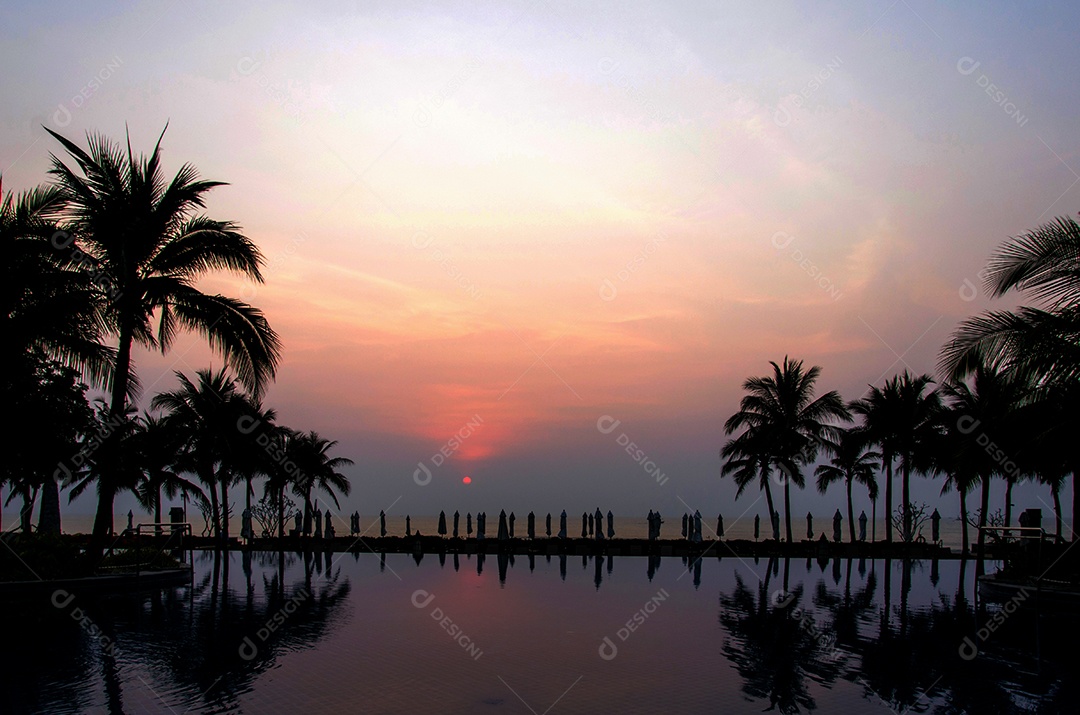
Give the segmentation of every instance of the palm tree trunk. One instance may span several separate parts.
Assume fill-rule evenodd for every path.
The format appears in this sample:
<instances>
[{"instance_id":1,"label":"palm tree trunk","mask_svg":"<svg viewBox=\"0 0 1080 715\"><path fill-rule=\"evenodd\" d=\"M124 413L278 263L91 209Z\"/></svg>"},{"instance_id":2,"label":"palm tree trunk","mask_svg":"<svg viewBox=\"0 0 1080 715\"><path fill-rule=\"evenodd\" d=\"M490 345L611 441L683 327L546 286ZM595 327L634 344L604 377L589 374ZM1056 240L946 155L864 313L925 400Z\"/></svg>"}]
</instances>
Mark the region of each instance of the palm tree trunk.
<instances>
[{"instance_id":1,"label":"palm tree trunk","mask_svg":"<svg viewBox=\"0 0 1080 715\"><path fill-rule=\"evenodd\" d=\"M221 528L218 536L223 541L228 541L229 537L229 512L228 491L229 473L223 468L219 474L220 479L221 501Z\"/></svg>"},{"instance_id":2,"label":"palm tree trunk","mask_svg":"<svg viewBox=\"0 0 1080 715\"><path fill-rule=\"evenodd\" d=\"M32 512L35 499L32 493L29 485L25 484L20 488L23 504L20 513L20 525L23 533L29 535L32 531Z\"/></svg>"},{"instance_id":3,"label":"palm tree trunk","mask_svg":"<svg viewBox=\"0 0 1080 715\"><path fill-rule=\"evenodd\" d=\"M131 317L124 311L120 327L110 408L110 417L113 421L120 422L126 418L127 395L130 379L131 352L134 332ZM113 531L113 507L116 491L115 485L99 483L98 493L99 497L91 542L88 548L88 555L95 559L102 553L107 538Z\"/></svg>"},{"instance_id":4,"label":"palm tree trunk","mask_svg":"<svg viewBox=\"0 0 1080 715\"><path fill-rule=\"evenodd\" d=\"M903 539L906 544L912 541L912 532L909 485L910 479L910 455L905 455L902 471L902 491Z\"/></svg>"},{"instance_id":5,"label":"palm tree trunk","mask_svg":"<svg viewBox=\"0 0 1080 715\"><path fill-rule=\"evenodd\" d=\"M1059 489L1056 485L1051 487L1055 514L1055 518L1056 542L1061 542L1062 538L1062 530L1063 524Z\"/></svg>"},{"instance_id":6,"label":"palm tree trunk","mask_svg":"<svg viewBox=\"0 0 1080 715\"><path fill-rule=\"evenodd\" d=\"M886 518L887 520L885 538L886 543L891 543L892 539L892 524L891 520L892 512L892 455L889 453L884 455L886 468L886 481L885 498Z\"/></svg>"},{"instance_id":7,"label":"palm tree trunk","mask_svg":"<svg viewBox=\"0 0 1080 715\"><path fill-rule=\"evenodd\" d=\"M1005 500L1004 525L1007 527L1011 525L1012 505L1012 501L1011 497L1014 484L1014 480L1010 478L1006 479L1007 484ZM1002 535L1007 539L1009 535L1009 532L1005 531Z\"/></svg>"},{"instance_id":8,"label":"palm tree trunk","mask_svg":"<svg viewBox=\"0 0 1080 715\"><path fill-rule=\"evenodd\" d=\"M156 524L162 524L161 507L161 487L159 483L155 490L154 507L154 520ZM155 534L161 534L163 529L159 526L155 526Z\"/></svg>"},{"instance_id":9,"label":"palm tree trunk","mask_svg":"<svg viewBox=\"0 0 1080 715\"><path fill-rule=\"evenodd\" d=\"M876 499L872 499L872 532L871 543L876 542Z\"/></svg>"},{"instance_id":10,"label":"palm tree trunk","mask_svg":"<svg viewBox=\"0 0 1080 715\"><path fill-rule=\"evenodd\" d=\"M279 527L278 532L279 539L284 537L285 530L284 523L285 516L284 499L284 483L279 491L277 499L278 501L278 507Z\"/></svg>"},{"instance_id":11,"label":"palm tree trunk","mask_svg":"<svg viewBox=\"0 0 1080 715\"><path fill-rule=\"evenodd\" d=\"M790 478L785 480L784 488L785 506L785 518L786 540L789 544L792 543L792 529L790 505Z\"/></svg>"},{"instance_id":12,"label":"palm tree trunk","mask_svg":"<svg viewBox=\"0 0 1080 715\"><path fill-rule=\"evenodd\" d=\"M960 513L962 524L962 554L966 555L969 550L969 533L968 514L966 504L966 492L963 488L958 488L960 499Z\"/></svg>"},{"instance_id":13,"label":"palm tree trunk","mask_svg":"<svg viewBox=\"0 0 1080 715\"><path fill-rule=\"evenodd\" d=\"M978 561L977 564L977 574L982 576L983 560L983 553L985 542L985 528L988 518L990 482L991 480L989 476L984 476L982 482L981 509L979 523L980 528L978 533L977 542Z\"/></svg>"},{"instance_id":14,"label":"palm tree trunk","mask_svg":"<svg viewBox=\"0 0 1080 715\"><path fill-rule=\"evenodd\" d=\"M847 500L847 508L850 543L856 543L856 534L853 513L852 490L852 481L850 478L846 480Z\"/></svg>"},{"instance_id":15,"label":"palm tree trunk","mask_svg":"<svg viewBox=\"0 0 1080 715\"><path fill-rule=\"evenodd\" d=\"M59 492L59 487L56 480L55 473L46 476L43 483L41 493L41 501L39 510L38 533L60 536L61 531L61 518Z\"/></svg>"},{"instance_id":16,"label":"palm tree trunk","mask_svg":"<svg viewBox=\"0 0 1080 715\"><path fill-rule=\"evenodd\" d=\"M770 486L770 482L771 478L767 467L762 467L764 489L767 501L767 506L769 511L768 518L768 529L770 533L772 529L772 516L774 512L774 504Z\"/></svg>"}]
</instances>

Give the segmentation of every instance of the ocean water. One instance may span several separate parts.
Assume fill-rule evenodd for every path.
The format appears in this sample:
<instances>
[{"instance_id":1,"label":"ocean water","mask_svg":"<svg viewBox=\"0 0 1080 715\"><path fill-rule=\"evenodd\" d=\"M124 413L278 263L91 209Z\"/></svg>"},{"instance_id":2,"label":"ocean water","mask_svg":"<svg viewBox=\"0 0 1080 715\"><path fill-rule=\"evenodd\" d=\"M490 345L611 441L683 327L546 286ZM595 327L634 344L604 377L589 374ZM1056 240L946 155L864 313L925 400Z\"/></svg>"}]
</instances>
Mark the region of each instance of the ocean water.
<instances>
[{"instance_id":1,"label":"ocean water","mask_svg":"<svg viewBox=\"0 0 1080 715\"><path fill-rule=\"evenodd\" d=\"M19 606L4 628L11 650L0 673L0 712L369 713L696 713L823 712L1075 713L1078 691L1077 615L974 604L972 565L957 561L925 562L795 559L563 557L198 552L193 585L107 598L45 596Z\"/></svg>"}]
</instances>

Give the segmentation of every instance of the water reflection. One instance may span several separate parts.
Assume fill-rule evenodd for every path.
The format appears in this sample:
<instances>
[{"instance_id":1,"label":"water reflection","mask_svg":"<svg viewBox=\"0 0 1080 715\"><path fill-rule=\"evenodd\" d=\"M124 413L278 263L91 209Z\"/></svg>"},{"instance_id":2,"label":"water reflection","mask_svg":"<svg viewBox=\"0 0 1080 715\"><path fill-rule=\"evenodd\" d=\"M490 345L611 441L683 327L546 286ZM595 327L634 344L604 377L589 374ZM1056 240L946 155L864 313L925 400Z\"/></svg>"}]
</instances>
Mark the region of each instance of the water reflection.
<instances>
[{"instance_id":1,"label":"water reflection","mask_svg":"<svg viewBox=\"0 0 1080 715\"><path fill-rule=\"evenodd\" d=\"M196 555L194 584L147 594L76 602L105 640L93 640L84 628L49 603L21 610L7 627L20 652L0 673L0 712L262 711L279 704L283 695L331 682L334 690L319 694L332 712L362 702L373 712L472 712L515 701L519 683L552 702L581 676L557 712L659 711L798 712L852 710L910 712L1075 712L1076 620L1022 609L1000 619L1000 608L974 600L973 566L955 561L930 562L818 559L582 556L582 570L567 567L568 556L491 554L497 566L484 573L486 554L205 553ZM597 653L605 637L619 650L616 658ZM463 632L482 657L470 657L460 639ZM978 652L964 658L964 639L973 639ZM661 605L642 608L662 592ZM992 625L992 635L984 639L976 634Z\"/></svg>"}]
</instances>

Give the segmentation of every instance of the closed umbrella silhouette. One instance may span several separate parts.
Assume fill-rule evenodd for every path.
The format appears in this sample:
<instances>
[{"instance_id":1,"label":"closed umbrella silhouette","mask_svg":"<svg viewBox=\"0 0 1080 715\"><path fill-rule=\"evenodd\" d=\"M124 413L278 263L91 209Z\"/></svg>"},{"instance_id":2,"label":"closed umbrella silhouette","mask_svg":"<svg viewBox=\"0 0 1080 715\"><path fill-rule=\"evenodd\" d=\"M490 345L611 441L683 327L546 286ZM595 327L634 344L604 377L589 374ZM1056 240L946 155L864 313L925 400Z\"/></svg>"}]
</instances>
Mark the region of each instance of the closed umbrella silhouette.
<instances>
[{"instance_id":1,"label":"closed umbrella silhouette","mask_svg":"<svg viewBox=\"0 0 1080 715\"><path fill-rule=\"evenodd\" d=\"M550 537L552 532L552 518L549 512L546 517L546 527L545 532L547 537Z\"/></svg>"},{"instance_id":2,"label":"closed umbrella silhouette","mask_svg":"<svg viewBox=\"0 0 1080 715\"><path fill-rule=\"evenodd\" d=\"M607 514L607 522L608 538L614 538L615 534L613 519L613 514L610 510Z\"/></svg>"},{"instance_id":3,"label":"closed umbrella silhouette","mask_svg":"<svg viewBox=\"0 0 1080 715\"><path fill-rule=\"evenodd\" d=\"M812 540L814 535L813 528L813 519L812 515L809 511L807 514L807 539Z\"/></svg>"},{"instance_id":4,"label":"closed umbrella silhouette","mask_svg":"<svg viewBox=\"0 0 1080 715\"><path fill-rule=\"evenodd\" d=\"M862 511L858 520L859 524L859 541L866 541L866 531L867 517L864 510Z\"/></svg>"},{"instance_id":5,"label":"closed umbrella silhouette","mask_svg":"<svg viewBox=\"0 0 1080 715\"><path fill-rule=\"evenodd\" d=\"M501 510L499 518L497 537L499 541L507 540L509 537L507 522L507 517L505 511Z\"/></svg>"},{"instance_id":6,"label":"closed umbrella silhouette","mask_svg":"<svg viewBox=\"0 0 1080 715\"><path fill-rule=\"evenodd\" d=\"M453 518L453 537L458 539L459 533L459 520L460 516L458 511L455 511Z\"/></svg>"},{"instance_id":7,"label":"closed umbrella silhouette","mask_svg":"<svg viewBox=\"0 0 1080 715\"><path fill-rule=\"evenodd\" d=\"M535 516L533 512L530 512L527 517L527 534L529 539L535 539Z\"/></svg>"},{"instance_id":8,"label":"closed umbrella silhouette","mask_svg":"<svg viewBox=\"0 0 1080 715\"><path fill-rule=\"evenodd\" d=\"M683 539L688 537L688 521L689 519L688 514L684 513L682 517L682 527L681 531Z\"/></svg>"},{"instance_id":9,"label":"closed umbrella silhouette","mask_svg":"<svg viewBox=\"0 0 1080 715\"><path fill-rule=\"evenodd\" d=\"M717 535L720 540L724 537L724 523L723 519L722 514L718 515L717 530Z\"/></svg>"},{"instance_id":10,"label":"closed umbrella silhouette","mask_svg":"<svg viewBox=\"0 0 1080 715\"><path fill-rule=\"evenodd\" d=\"M508 534L509 538L514 538L514 527L516 518L513 512L510 513L508 524Z\"/></svg>"},{"instance_id":11,"label":"closed umbrella silhouette","mask_svg":"<svg viewBox=\"0 0 1080 715\"><path fill-rule=\"evenodd\" d=\"M586 538L588 536L588 532L589 518L588 514L583 512L582 519L582 538Z\"/></svg>"},{"instance_id":12,"label":"closed umbrella silhouette","mask_svg":"<svg viewBox=\"0 0 1080 715\"><path fill-rule=\"evenodd\" d=\"M932 528L932 542L935 543L939 542L940 538L940 523L941 517L936 508L931 516Z\"/></svg>"},{"instance_id":13,"label":"closed umbrella silhouette","mask_svg":"<svg viewBox=\"0 0 1080 715\"><path fill-rule=\"evenodd\" d=\"M760 515L755 515L754 524L754 536L756 542L759 539L760 529Z\"/></svg>"},{"instance_id":14,"label":"closed umbrella silhouette","mask_svg":"<svg viewBox=\"0 0 1080 715\"><path fill-rule=\"evenodd\" d=\"M407 515L406 518L406 536L411 536L411 519L409 515Z\"/></svg>"},{"instance_id":15,"label":"closed umbrella silhouette","mask_svg":"<svg viewBox=\"0 0 1080 715\"><path fill-rule=\"evenodd\" d=\"M693 521L693 536L692 540L696 543L700 543L702 540L702 518L699 510L695 510Z\"/></svg>"},{"instance_id":16,"label":"closed umbrella silhouette","mask_svg":"<svg viewBox=\"0 0 1080 715\"><path fill-rule=\"evenodd\" d=\"M780 537L780 516L778 511L773 511L771 517L773 536L774 541L779 541Z\"/></svg>"},{"instance_id":17,"label":"closed umbrella silhouette","mask_svg":"<svg viewBox=\"0 0 1080 715\"><path fill-rule=\"evenodd\" d=\"M833 538L834 542L840 542L841 538L842 516L838 508L834 514L833 523Z\"/></svg>"},{"instance_id":18,"label":"closed umbrella silhouette","mask_svg":"<svg viewBox=\"0 0 1080 715\"><path fill-rule=\"evenodd\" d=\"M468 512L466 520L466 528L467 536L471 537L473 530L473 522L471 512Z\"/></svg>"},{"instance_id":19,"label":"closed umbrella silhouette","mask_svg":"<svg viewBox=\"0 0 1080 715\"><path fill-rule=\"evenodd\" d=\"M567 513L563 510L560 517L560 529L558 533L558 538L563 539L567 538Z\"/></svg>"},{"instance_id":20,"label":"closed umbrella silhouette","mask_svg":"<svg viewBox=\"0 0 1080 715\"><path fill-rule=\"evenodd\" d=\"M380 536L384 538L387 534L386 523L386 516L384 511L380 511Z\"/></svg>"},{"instance_id":21,"label":"closed umbrella silhouette","mask_svg":"<svg viewBox=\"0 0 1080 715\"><path fill-rule=\"evenodd\" d=\"M594 521L595 525L595 538L601 541L604 537L603 530L603 515L598 507L595 512L595 517Z\"/></svg>"},{"instance_id":22,"label":"closed umbrella silhouette","mask_svg":"<svg viewBox=\"0 0 1080 715\"><path fill-rule=\"evenodd\" d=\"M441 510L438 523L437 532L440 536L445 536L447 533L447 529L445 512Z\"/></svg>"}]
</instances>

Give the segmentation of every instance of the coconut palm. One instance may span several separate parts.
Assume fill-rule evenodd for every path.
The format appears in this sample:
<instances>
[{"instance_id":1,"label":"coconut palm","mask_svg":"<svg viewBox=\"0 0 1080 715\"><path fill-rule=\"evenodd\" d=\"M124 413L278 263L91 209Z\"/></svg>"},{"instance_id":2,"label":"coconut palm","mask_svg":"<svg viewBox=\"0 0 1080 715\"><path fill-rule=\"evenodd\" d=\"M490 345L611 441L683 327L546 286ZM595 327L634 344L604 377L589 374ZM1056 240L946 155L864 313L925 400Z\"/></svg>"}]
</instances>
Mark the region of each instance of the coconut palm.
<instances>
[{"instance_id":1,"label":"coconut palm","mask_svg":"<svg viewBox=\"0 0 1080 715\"><path fill-rule=\"evenodd\" d=\"M956 426L958 445L953 446L963 467L955 470L960 479L958 487L963 495L963 480L970 478L970 473L976 474L982 487L978 538L977 542L980 553L985 542L985 532L989 510L989 494L992 478L1017 470L1015 435L1018 430L1024 415L1020 410L1026 395L1025 389L1015 377L985 366L977 368L971 382L957 381L942 386L953 415L957 415Z\"/></svg>"},{"instance_id":2,"label":"coconut palm","mask_svg":"<svg viewBox=\"0 0 1080 715\"><path fill-rule=\"evenodd\" d=\"M758 434L771 442L770 459L785 474L784 485L786 536L788 543L792 540L790 501L790 483L803 486L802 466L812 462L824 440L836 437L837 428L828 422L836 420L850 420L850 413L835 390L815 398L813 389L822 369L816 365L804 371L802 361L791 361L786 355L781 366L770 361L774 373L770 376L748 378L742 386L748 394L742 398L739 411L725 422L725 433L730 434L740 429L761 430Z\"/></svg>"},{"instance_id":3,"label":"coconut palm","mask_svg":"<svg viewBox=\"0 0 1080 715\"><path fill-rule=\"evenodd\" d=\"M762 430L752 427L726 443L719 454L725 461L722 467L721 476L731 475L737 487L736 500L747 487L756 482L759 488L765 492L770 522L774 511L774 504L771 488L771 463L772 457L770 440L760 434Z\"/></svg>"},{"instance_id":4,"label":"coconut palm","mask_svg":"<svg viewBox=\"0 0 1080 715\"><path fill-rule=\"evenodd\" d=\"M865 397L850 404L851 411L863 418L861 429L869 443L879 446L885 473L885 508L888 519L892 516L892 488L894 463L897 459L902 475L902 536L905 541L912 541L910 499L910 477L913 472L924 471L921 466L936 428L936 415L940 408L940 397L936 391L926 391L933 382L929 375L913 376L906 371L902 375L894 376L881 387L871 386ZM891 529L886 529L886 541L892 541Z\"/></svg>"},{"instance_id":5,"label":"coconut palm","mask_svg":"<svg viewBox=\"0 0 1080 715\"><path fill-rule=\"evenodd\" d=\"M969 552L969 514L967 504L967 496L981 481L975 464L982 458L972 450L980 449L975 440L971 439L968 419L963 409L955 407L944 407L939 414L940 427L935 438L935 442L931 451L933 462L929 469L945 477L940 494L945 494L955 489L959 498L963 553Z\"/></svg>"},{"instance_id":6,"label":"coconut palm","mask_svg":"<svg viewBox=\"0 0 1080 715\"><path fill-rule=\"evenodd\" d=\"M56 222L64 205L63 193L57 187L40 187L17 196L0 194L0 247L4 251L2 306L0 312L0 330L4 336L3 342L5 377L33 354L83 372L96 384L107 385L114 365L115 350L101 344L105 327L98 309L98 287L92 274L84 269L86 260L74 252L69 234L59 229Z\"/></svg>"},{"instance_id":7,"label":"coconut palm","mask_svg":"<svg viewBox=\"0 0 1080 715\"><path fill-rule=\"evenodd\" d=\"M166 180L161 165L161 136L149 158L133 154L129 138L126 151L102 135L88 135L88 151L50 130L75 162L77 171L55 156L50 172L65 204L65 228L76 239L73 245L92 261L98 285L108 287L100 308L108 332L117 338L117 355L111 382L111 409L114 414L124 414L129 397L137 391L138 381L132 365L132 348L136 343L167 352L180 328L200 332L223 357L245 387L257 394L275 374L280 352L279 339L259 310L234 298L201 292L195 285L206 272L217 269L229 270L261 283L262 255L233 222L213 220L202 214L206 194L221 182L200 180L193 166L185 163L171 180ZM93 534L98 543L111 528L114 488L104 472Z\"/></svg>"},{"instance_id":8,"label":"coconut palm","mask_svg":"<svg viewBox=\"0 0 1080 715\"><path fill-rule=\"evenodd\" d=\"M309 519L313 508L312 493L318 489L330 495L336 507L340 507L335 491L347 496L350 492L349 479L338 471L341 467L352 465L354 461L343 457L330 457L329 452L338 442L322 438L315 430L304 433L298 433L293 436L292 455L297 468L294 480L294 490L297 495L303 498L305 509L304 533L310 533L310 524Z\"/></svg>"},{"instance_id":9,"label":"coconut palm","mask_svg":"<svg viewBox=\"0 0 1080 715\"><path fill-rule=\"evenodd\" d=\"M183 435L184 446L178 465L185 471L194 473L207 488L210 496L211 516L217 536L226 541L229 537L229 509L228 490L235 478L236 453L244 441L243 418L254 413L251 403L234 380L223 367L216 372L197 370L197 382L193 382L181 372L175 373L180 385L178 389L156 395L151 402L151 408L165 410L164 422L167 428Z\"/></svg>"},{"instance_id":10,"label":"coconut palm","mask_svg":"<svg viewBox=\"0 0 1080 715\"><path fill-rule=\"evenodd\" d=\"M1041 382L1074 383L1080 379L1080 225L1073 218L1059 218L1000 246L988 262L985 284L995 298L1015 289L1033 298L1041 307L1022 307L1014 311L989 312L963 321L942 351L941 367L952 379L973 373L979 366L1026 373Z\"/></svg>"},{"instance_id":11,"label":"coconut palm","mask_svg":"<svg viewBox=\"0 0 1080 715\"><path fill-rule=\"evenodd\" d=\"M831 484L843 481L846 488L847 510L850 542L855 543L856 536L852 497L852 483L858 483L868 487L875 482L875 472L879 468L881 455L867 449L865 435L856 428L841 429L838 439L825 441L824 447L832 456L829 464L819 465L815 470L817 488L820 493L825 494Z\"/></svg>"},{"instance_id":12,"label":"coconut palm","mask_svg":"<svg viewBox=\"0 0 1080 715\"><path fill-rule=\"evenodd\" d=\"M137 493L139 504L153 514L155 523L162 524L162 491L168 498L174 498L179 494L205 496L197 485L180 476L176 467L181 458L185 437L163 418L147 415L136 419L136 431L132 440L145 478Z\"/></svg>"}]
</instances>

